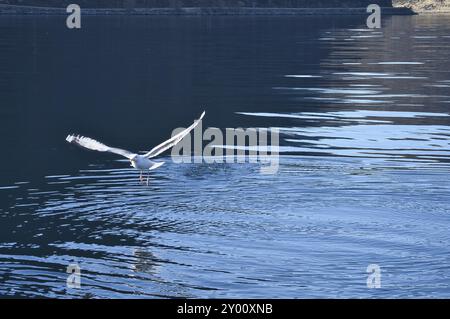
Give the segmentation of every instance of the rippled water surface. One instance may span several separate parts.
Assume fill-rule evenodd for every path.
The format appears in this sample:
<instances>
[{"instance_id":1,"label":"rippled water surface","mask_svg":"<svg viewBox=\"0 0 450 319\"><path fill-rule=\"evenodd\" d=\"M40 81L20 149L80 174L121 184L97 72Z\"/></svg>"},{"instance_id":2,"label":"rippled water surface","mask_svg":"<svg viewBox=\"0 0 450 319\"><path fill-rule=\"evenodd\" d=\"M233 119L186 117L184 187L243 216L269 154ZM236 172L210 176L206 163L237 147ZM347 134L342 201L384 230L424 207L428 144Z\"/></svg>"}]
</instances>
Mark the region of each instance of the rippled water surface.
<instances>
[{"instance_id":1,"label":"rippled water surface","mask_svg":"<svg viewBox=\"0 0 450 319\"><path fill-rule=\"evenodd\" d=\"M450 297L450 185L448 181L450 162L450 16L384 17L382 29L366 30L364 17L222 17L200 18L176 17L85 17L81 31L66 30L64 17L0 17L0 136L2 151L0 170L0 295L4 297L114 298L159 297L267 297L271 298L348 297ZM138 151L146 150L167 138L175 127L188 125L204 108L207 113L202 127L275 127L280 129L280 163L277 175L261 175L260 164L176 164L166 155L166 164L152 173L149 186L142 185L128 163L106 154L86 152L65 143L65 135L73 132L92 136L114 145ZM81 290L66 288L66 266L79 263L82 274ZM367 265L378 264L382 272L382 289L367 289Z\"/></svg>"}]
</instances>

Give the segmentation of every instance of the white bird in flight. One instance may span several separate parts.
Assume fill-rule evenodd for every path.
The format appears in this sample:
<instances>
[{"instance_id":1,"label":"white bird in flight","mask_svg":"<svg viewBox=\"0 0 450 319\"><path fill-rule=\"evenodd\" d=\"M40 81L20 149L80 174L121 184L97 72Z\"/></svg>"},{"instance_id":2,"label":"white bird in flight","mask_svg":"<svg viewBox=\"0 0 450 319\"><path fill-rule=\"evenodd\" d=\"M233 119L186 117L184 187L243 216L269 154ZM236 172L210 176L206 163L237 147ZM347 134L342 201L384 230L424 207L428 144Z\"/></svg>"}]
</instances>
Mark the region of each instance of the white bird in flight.
<instances>
[{"instance_id":1,"label":"white bird in flight","mask_svg":"<svg viewBox=\"0 0 450 319\"><path fill-rule=\"evenodd\" d=\"M164 164L164 162L155 162L149 159L156 157L167 150L173 147L177 144L197 126L203 118L206 112L203 112L198 120L195 120L193 124L184 130L162 143L158 145L144 155L141 155L125 150L108 146L100 142L88 137L71 135L67 136L66 141L88 149L103 152L109 152L123 156L130 160L131 166L140 171L140 181L143 182L143 171L150 171L156 169ZM149 179L149 175L147 175L147 186Z\"/></svg>"}]
</instances>

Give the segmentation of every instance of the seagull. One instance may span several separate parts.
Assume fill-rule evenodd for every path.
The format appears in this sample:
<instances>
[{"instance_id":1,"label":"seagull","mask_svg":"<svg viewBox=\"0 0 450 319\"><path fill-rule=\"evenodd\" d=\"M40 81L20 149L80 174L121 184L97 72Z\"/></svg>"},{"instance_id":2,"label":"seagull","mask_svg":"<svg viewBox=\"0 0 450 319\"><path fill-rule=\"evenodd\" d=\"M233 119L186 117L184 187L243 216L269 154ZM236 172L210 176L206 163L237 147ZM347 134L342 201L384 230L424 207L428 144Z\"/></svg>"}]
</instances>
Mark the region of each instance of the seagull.
<instances>
[{"instance_id":1,"label":"seagull","mask_svg":"<svg viewBox=\"0 0 450 319\"><path fill-rule=\"evenodd\" d=\"M87 149L103 152L110 152L127 158L131 162L131 166L140 171L140 181L143 182L143 171L150 171L158 168L164 164L164 162L155 162L149 159L156 157L167 150L173 147L177 144L187 135L200 123L206 113L204 111L198 120L195 120L193 124L179 133L155 147L145 154L141 155L125 150L118 148L108 146L92 138L72 134L67 136L66 141L72 144L80 146ZM149 172L147 175L147 186L149 181Z\"/></svg>"}]
</instances>

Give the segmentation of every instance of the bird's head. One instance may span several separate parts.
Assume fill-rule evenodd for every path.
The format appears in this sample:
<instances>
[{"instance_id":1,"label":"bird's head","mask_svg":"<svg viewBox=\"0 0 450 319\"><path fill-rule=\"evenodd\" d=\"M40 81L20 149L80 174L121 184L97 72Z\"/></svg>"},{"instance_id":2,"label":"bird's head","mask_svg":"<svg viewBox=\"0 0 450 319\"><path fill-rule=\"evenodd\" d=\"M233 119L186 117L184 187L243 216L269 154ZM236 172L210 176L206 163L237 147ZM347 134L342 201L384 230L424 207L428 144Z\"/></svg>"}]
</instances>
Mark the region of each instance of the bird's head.
<instances>
[{"instance_id":1,"label":"bird's head","mask_svg":"<svg viewBox=\"0 0 450 319\"><path fill-rule=\"evenodd\" d=\"M137 160L137 155L135 155L131 157L130 160L130 164L131 166L136 168L137 164L136 162Z\"/></svg>"}]
</instances>

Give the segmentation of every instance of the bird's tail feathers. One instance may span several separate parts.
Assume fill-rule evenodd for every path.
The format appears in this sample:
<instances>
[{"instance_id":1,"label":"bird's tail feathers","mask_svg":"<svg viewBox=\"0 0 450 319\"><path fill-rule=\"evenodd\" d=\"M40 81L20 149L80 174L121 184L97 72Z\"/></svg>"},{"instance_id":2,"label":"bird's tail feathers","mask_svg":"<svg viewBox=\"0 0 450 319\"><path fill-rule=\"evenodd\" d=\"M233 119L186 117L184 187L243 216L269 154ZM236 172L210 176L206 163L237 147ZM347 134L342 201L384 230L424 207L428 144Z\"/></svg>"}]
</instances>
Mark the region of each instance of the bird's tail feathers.
<instances>
[{"instance_id":1,"label":"bird's tail feathers","mask_svg":"<svg viewBox=\"0 0 450 319\"><path fill-rule=\"evenodd\" d=\"M149 169L150 170L154 170L160 167L164 164L166 163L164 162L156 162L158 163L154 163Z\"/></svg>"}]
</instances>

